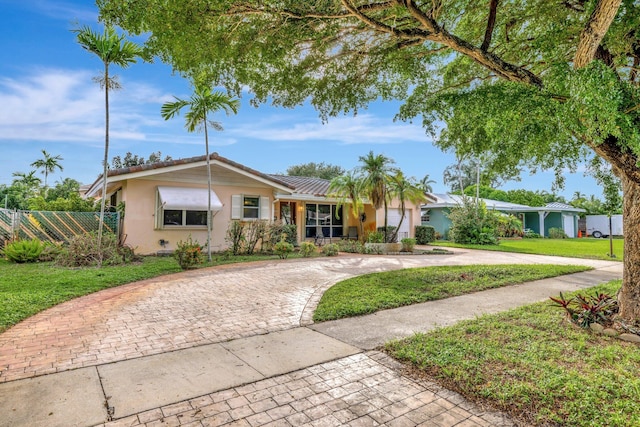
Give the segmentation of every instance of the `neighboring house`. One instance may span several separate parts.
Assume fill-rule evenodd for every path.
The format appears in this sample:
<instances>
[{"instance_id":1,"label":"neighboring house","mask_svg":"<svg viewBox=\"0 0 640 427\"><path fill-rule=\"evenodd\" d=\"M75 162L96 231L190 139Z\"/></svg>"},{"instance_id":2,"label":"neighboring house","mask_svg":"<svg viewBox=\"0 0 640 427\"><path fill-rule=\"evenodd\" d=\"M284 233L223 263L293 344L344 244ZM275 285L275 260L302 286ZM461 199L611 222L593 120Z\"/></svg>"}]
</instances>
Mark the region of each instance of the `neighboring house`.
<instances>
[{"instance_id":1,"label":"neighboring house","mask_svg":"<svg viewBox=\"0 0 640 427\"><path fill-rule=\"evenodd\" d=\"M352 216L349 205L337 207L338 201L326 196L330 181L322 179L264 174L213 153L210 157L212 182L211 196L213 217L212 250L219 251L226 249L228 245L225 239L228 227L232 219L247 222L256 220L279 221L297 226L297 241L314 241L322 233L325 243L338 240L347 234L350 227L358 226L358 219ZM112 207L124 202L125 208L123 230L126 240L138 253L147 254L174 250L178 242L191 236L202 244L206 242L207 177L206 155L111 170L107 176L107 195ZM420 224L420 207L406 202L406 214L398 237L414 237L414 227ZM365 233L385 224L383 209L377 211L369 204L365 204ZM87 191L87 197L101 197L103 177L99 177ZM397 225L400 218L398 204L395 200L389 207L389 225Z\"/></svg>"},{"instance_id":2,"label":"neighboring house","mask_svg":"<svg viewBox=\"0 0 640 427\"><path fill-rule=\"evenodd\" d=\"M484 202L487 208L516 216L523 222L523 229L529 229L543 236L547 236L550 228L562 228L569 238L577 237L578 221L580 214L586 211L563 203L554 202L542 207L534 207L487 199L479 199ZM436 201L422 205L422 225L432 225L437 232L446 237L451 225L448 215L451 209L462 205L462 196L446 194L430 194Z\"/></svg>"}]
</instances>

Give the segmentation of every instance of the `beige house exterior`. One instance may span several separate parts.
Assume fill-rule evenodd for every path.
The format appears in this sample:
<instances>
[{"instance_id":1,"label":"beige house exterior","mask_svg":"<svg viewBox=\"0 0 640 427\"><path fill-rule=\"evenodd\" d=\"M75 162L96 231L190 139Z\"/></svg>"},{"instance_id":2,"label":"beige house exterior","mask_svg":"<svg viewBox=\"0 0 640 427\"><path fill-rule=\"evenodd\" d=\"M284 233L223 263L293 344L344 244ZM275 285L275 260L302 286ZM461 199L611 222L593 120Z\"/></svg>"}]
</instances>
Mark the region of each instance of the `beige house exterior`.
<instances>
[{"instance_id":1,"label":"beige house exterior","mask_svg":"<svg viewBox=\"0 0 640 427\"><path fill-rule=\"evenodd\" d=\"M212 184L211 204L213 217L211 246L213 251L224 251L228 245L225 238L230 222L234 220L245 222L263 220L270 222L279 221L296 225L298 241L317 241L322 234L322 243L335 242L348 235L349 227L358 227L358 219L352 216L349 205L338 207L338 200L327 197L329 181L323 179L274 175L265 174L213 153L210 157ZM122 231L125 242L142 255L173 251L180 240L184 241L190 236L202 244L206 242L207 177L206 156L194 157L112 170L107 174L107 194L111 207L125 203ZM405 218L402 222L399 238L414 236L414 227L420 224L420 206L407 202ZM365 204L365 234L384 224L384 209L377 211L369 204ZM400 215L397 201L393 201L389 208L389 225L397 225ZM86 197L101 197L102 176L87 189Z\"/></svg>"}]
</instances>

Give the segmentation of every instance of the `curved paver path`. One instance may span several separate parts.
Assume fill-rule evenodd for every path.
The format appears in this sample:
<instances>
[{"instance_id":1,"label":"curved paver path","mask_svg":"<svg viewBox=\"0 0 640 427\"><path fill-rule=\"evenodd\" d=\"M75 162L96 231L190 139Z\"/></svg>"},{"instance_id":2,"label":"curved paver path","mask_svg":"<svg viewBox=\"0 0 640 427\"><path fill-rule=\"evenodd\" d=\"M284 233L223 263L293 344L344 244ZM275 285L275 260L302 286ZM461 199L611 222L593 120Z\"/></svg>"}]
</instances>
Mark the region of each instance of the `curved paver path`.
<instances>
[{"instance_id":1,"label":"curved paver path","mask_svg":"<svg viewBox=\"0 0 640 427\"><path fill-rule=\"evenodd\" d=\"M292 328L311 323L310 317L323 291L339 280L366 273L421 266L442 265L517 263L545 263L582 264L600 268L616 264L614 262L494 252L455 250L452 255L364 256L343 255L333 258L298 259L281 262L262 262L216 267L155 278L102 291L61 304L32 317L0 334L0 382L4 382L83 367L97 365Z\"/></svg>"}]
</instances>

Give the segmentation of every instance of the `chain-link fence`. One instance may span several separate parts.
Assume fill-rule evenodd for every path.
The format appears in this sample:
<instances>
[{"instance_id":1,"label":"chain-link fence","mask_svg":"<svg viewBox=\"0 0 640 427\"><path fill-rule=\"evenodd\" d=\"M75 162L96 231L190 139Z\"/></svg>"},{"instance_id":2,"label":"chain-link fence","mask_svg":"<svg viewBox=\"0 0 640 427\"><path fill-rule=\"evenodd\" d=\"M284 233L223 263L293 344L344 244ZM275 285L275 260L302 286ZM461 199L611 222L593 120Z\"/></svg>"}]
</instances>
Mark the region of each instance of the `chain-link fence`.
<instances>
[{"instance_id":1,"label":"chain-link fence","mask_svg":"<svg viewBox=\"0 0 640 427\"><path fill-rule=\"evenodd\" d=\"M5 242L13 238L28 239L38 238L42 241L59 242L65 242L74 236L98 230L99 220L99 212L88 212L16 211L0 209L0 248L4 246ZM104 232L119 234L120 217L119 213L104 212Z\"/></svg>"}]
</instances>

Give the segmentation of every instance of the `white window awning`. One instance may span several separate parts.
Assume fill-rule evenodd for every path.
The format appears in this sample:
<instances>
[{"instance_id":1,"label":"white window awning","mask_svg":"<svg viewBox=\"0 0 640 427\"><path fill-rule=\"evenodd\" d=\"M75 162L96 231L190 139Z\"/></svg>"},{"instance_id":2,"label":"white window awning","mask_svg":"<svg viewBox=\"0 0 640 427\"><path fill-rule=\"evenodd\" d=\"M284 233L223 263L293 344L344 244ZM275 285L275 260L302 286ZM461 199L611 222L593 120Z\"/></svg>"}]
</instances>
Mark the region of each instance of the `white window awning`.
<instances>
[{"instance_id":1,"label":"white window awning","mask_svg":"<svg viewBox=\"0 0 640 427\"><path fill-rule=\"evenodd\" d=\"M171 187L159 186L158 191L161 205L164 210L179 210L206 211L208 204L207 189L199 188ZM223 206L216 193L212 189L211 194L211 211L220 211Z\"/></svg>"}]
</instances>

